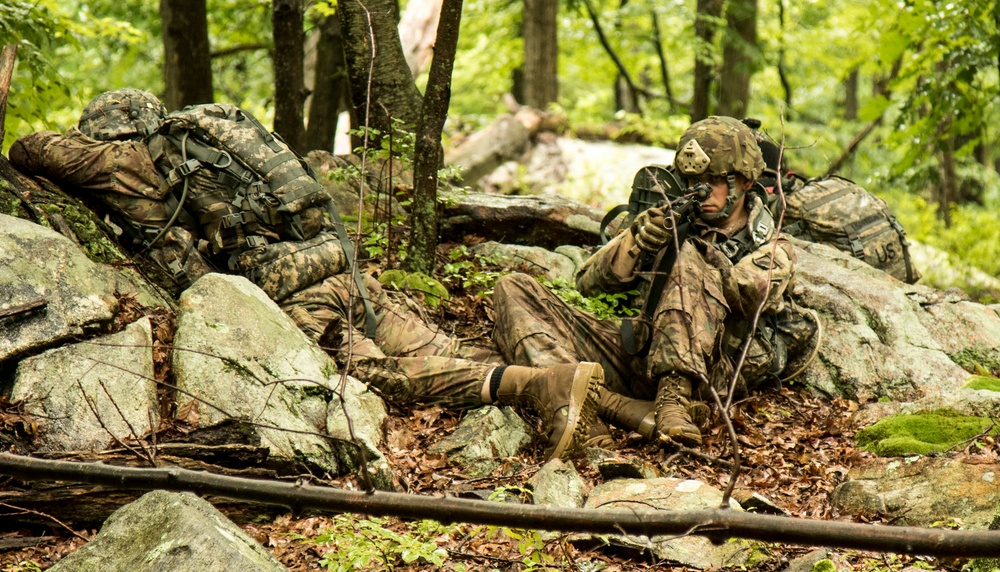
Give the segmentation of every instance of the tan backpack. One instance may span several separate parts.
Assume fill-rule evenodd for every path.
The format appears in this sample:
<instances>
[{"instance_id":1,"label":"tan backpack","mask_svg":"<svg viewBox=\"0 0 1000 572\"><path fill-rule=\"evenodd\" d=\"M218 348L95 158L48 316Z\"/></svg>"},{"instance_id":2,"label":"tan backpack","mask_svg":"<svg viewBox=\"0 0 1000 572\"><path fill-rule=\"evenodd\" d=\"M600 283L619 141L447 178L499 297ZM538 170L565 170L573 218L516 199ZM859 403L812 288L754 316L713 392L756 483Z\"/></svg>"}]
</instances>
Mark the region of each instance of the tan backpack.
<instances>
[{"instance_id":1,"label":"tan backpack","mask_svg":"<svg viewBox=\"0 0 1000 572\"><path fill-rule=\"evenodd\" d=\"M835 247L907 283L915 283L921 276L913 266L904 230L890 211L885 201L845 178L832 176L827 178L810 180L799 188L786 193L786 205L783 230L794 237Z\"/></svg>"}]
</instances>

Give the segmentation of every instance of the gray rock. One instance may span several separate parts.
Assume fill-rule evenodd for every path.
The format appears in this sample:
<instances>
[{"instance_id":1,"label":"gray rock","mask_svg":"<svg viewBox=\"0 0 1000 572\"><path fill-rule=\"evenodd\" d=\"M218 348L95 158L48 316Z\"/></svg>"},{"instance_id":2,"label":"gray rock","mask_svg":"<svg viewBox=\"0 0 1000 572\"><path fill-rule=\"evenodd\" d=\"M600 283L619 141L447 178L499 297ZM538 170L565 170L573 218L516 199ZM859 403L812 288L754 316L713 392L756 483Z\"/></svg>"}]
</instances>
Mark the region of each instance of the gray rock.
<instances>
[{"instance_id":1,"label":"gray rock","mask_svg":"<svg viewBox=\"0 0 1000 572\"><path fill-rule=\"evenodd\" d=\"M577 267L574 260L562 254L538 247L503 244L492 241L473 246L472 250L474 254L490 258L498 263L511 268L525 268L533 274L541 274L551 281L561 280L566 284L572 285L575 281L575 275Z\"/></svg>"},{"instance_id":2,"label":"gray rock","mask_svg":"<svg viewBox=\"0 0 1000 572\"><path fill-rule=\"evenodd\" d=\"M559 459L553 459L548 462L533 476L529 482L533 489L533 502L537 505L552 506L568 508L580 508L583 504L587 485L571 463L567 463Z\"/></svg>"},{"instance_id":3,"label":"gray rock","mask_svg":"<svg viewBox=\"0 0 1000 572\"><path fill-rule=\"evenodd\" d=\"M159 406L153 369L151 324L143 317L120 333L48 351L20 362L16 371L11 401L24 401L26 413L34 416L37 429L36 444L40 452L88 451L93 452L104 450L116 440L126 441L140 438L159 425Z\"/></svg>"},{"instance_id":4,"label":"gray rock","mask_svg":"<svg viewBox=\"0 0 1000 572\"><path fill-rule=\"evenodd\" d=\"M949 358L945 343L971 336L979 338L979 330L1000 330L1000 318L994 313L983 318L984 324L971 329L955 322L950 331L927 329L928 313L942 314L953 310L951 302L934 303L931 308L911 298L922 299L934 293L925 287L904 285L886 274L830 247L794 240L798 256L796 296L804 306L818 310L823 324L823 338L818 357L798 379L822 393L864 401L874 401L883 396L896 401L912 401L925 396L946 394L958 390L970 375ZM999 337L990 343L993 348L1000 344Z\"/></svg>"},{"instance_id":5,"label":"gray rock","mask_svg":"<svg viewBox=\"0 0 1000 572\"><path fill-rule=\"evenodd\" d=\"M884 517L899 517L901 523L916 526L925 526L952 518L960 520L965 528L986 528L993 518L995 508L1000 500L1000 463L972 463L968 458L949 459L926 457L910 457L903 459L871 459L850 471L847 480L836 488L832 495L832 503L840 513L855 515L874 515Z\"/></svg>"},{"instance_id":6,"label":"gray rock","mask_svg":"<svg viewBox=\"0 0 1000 572\"><path fill-rule=\"evenodd\" d=\"M340 386L335 365L325 353L302 333L285 313L258 288L242 277L209 273L182 294L175 344L180 350L174 352L173 370L180 390L177 400L179 409L197 397L202 426L211 426L233 418L252 423L262 442L279 462L305 460L334 473L340 473L354 466L354 460L344 454L352 449L336 447L316 429L331 426L341 435L339 418L343 411L326 405ZM354 420L355 434L367 437L372 452L376 451L383 416L374 409ZM367 391L359 381L347 377L345 398L356 402Z\"/></svg>"},{"instance_id":7,"label":"gray rock","mask_svg":"<svg viewBox=\"0 0 1000 572\"><path fill-rule=\"evenodd\" d=\"M478 477L488 475L501 464L498 460L515 455L531 442L534 432L530 426L509 407L485 406L469 412L452 434L431 445L428 449L428 453L447 456L449 460L462 466L471 477Z\"/></svg>"},{"instance_id":8,"label":"gray rock","mask_svg":"<svg viewBox=\"0 0 1000 572\"><path fill-rule=\"evenodd\" d=\"M190 493L174 493L163 491L153 491L118 510L109 517L93 540L61 560L49 569L55 572L102 572L110 570L137 572L228 572L234 570L245 572L277 572L287 570L273 556L207 502Z\"/></svg>"},{"instance_id":9,"label":"gray rock","mask_svg":"<svg viewBox=\"0 0 1000 572\"><path fill-rule=\"evenodd\" d=\"M827 572L852 571L853 567L843 559L843 557L827 548L820 548L812 551L791 561L783 572Z\"/></svg>"},{"instance_id":10,"label":"gray rock","mask_svg":"<svg viewBox=\"0 0 1000 572\"><path fill-rule=\"evenodd\" d=\"M605 459L597 463L602 478L607 481L615 479L651 479L659 476L657 469L651 464L644 460L639 458L625 459L615 457L613 458Z\"/></svg>"},{"instance_id":11,"label":"gray rock","mask_svg":"<svg viewBox=\"0 0 1000 572\"><path fill-rule=\"evenodd\" d=\"M0 338L0 362L53 346L69 339L90 333L98 326L110 321L119 308L117 295L134 295L140 303L150 307L156 306L169 307L169 303L133 272L91 262L76 243L53 231L26 220L0 214L0 299L0 310L39 299L48 303L43 310L3 320Z\"/></svg>"},{"instance_id":12,"label":"gray rock","mask_svg":"<svg viewBox=\"0 0 1000 572\"><path fill-rule=\"evenodd\" d=\"M613 509L701 510L718 508L722 500L722 492L700 481L671 478L641 479L620 479L599 485L589 494L584 508ZM700 536L654 537L623 535L612 535L605 538L608 542L629 548L651 552L656 558L699 569L744 565L749 553L749 544L741 541L729 541L717 546L708 539ZM576 541L596 538L590 535L576 535L572 538ZM730 500L730 508L741 510L737 502Z\"/></svg>"},{"instance_id":13,"label":"gray rock","mask_svg":"<svg viewBox=\"0 0 1000 572\"><path fill-rule=\"evenodd\" d=\"M979 558L971 561L966 569L970 572L993 572L1000 569L1000 558ZM1000 503L998 503L992 521L989 523L988 530L995 531L1000 531Z\"/></svg>"}]
</instances>

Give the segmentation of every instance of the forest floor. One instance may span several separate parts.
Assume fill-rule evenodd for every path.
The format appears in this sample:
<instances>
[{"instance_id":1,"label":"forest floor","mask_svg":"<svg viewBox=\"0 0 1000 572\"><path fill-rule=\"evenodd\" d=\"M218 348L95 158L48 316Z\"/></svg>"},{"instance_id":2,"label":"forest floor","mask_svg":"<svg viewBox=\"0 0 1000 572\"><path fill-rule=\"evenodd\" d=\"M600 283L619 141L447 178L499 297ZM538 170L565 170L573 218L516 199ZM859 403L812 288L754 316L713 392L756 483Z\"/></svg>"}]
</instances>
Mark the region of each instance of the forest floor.
<instances>
[{"instance_id":1,"label":"forest floor","mask_svg":"<svg viewBox=\"0 0 1000 572\"><path fill-rule=\"evenodd\" d=\"M651 560L649 554L578 545L571 541L570 535L469 525L444 525L406 521L395 518L368 519L347 515L295 518L286 514L269 523L242 526L292 572L315 570L536 570L603 571L686 569ZM756 491L795 517L818 519L842 519L830 509L829 494L853 465L868 454L853 448L848 420L856 405L849 401L816 399L793 387L761 392L735 404L733 421L740 440L743 469L736 488ZM505 491L516 497L521 488L541 467L541 444L516 460L517 469L505 476L471 479L442 458L426 454L427 447L455 429L462 414L438 408L393 411L387 431L387 457L402 487L412 494L431 495ZM724 491L731 473L701 457L673 454L614 429L620 458L643 459L666 476L701 480ZM82 540L65 534L47 538L36 546L0 551L0 571L44 570L82 544ZM842 562L860 571L901 570L909 566L927 570L959 570L963 562L842 550ZM766 572L782 570L792 560L814 548L761 543L753 569ZM702 451L706 456L732 460L726 429L720 424L708 431ZM595 465L580 459L576 468L588 482L602 482ZM336 481L336 485L357 490L358 482L352 477ZM18 535L13 533L0 536L0 547ZM76 531L89 539L97 531Z\"/></svg>"},{"instance_id":2,"label":"forest floor","mask_svg":"<svg viewBox=\"0 0 1000 572\"><path fill-rule=\"evenodd\" d=\"M651 559L649 554L574 542L572 535L473 525L404 521L397 518L368 519L352 515L292 517L289 513L265 524L249 524L241 526L293 572L316 570L566 570L570 571L687 570ZM792 385L764 389L734 404L731 418L739 440L742 469L735 489L756 492L793 517L828 520L855 520L834 513L829 494L868 453L855 448L850 420L859 404L849 401L820 399ZM523 486L542 466L542 443L496 470L491 477L471 478L442 457L426 454L427 447L455 429L463 413L434 408L392 409L386 430L387 445L383 448L401 491L423 495L452 495L527 500ZM725 491L732 471L710 461L714 459L733 460L732 448L725 425L716 417L714 426L706 433L701 455L675 454L613 428L618 449L614 452L619 458L641 460L656 468L662 476L700 480ZM0 534L0 572L45 570L93 536L97 530L72 531L54 526L50 536L35 539L32 546L17 547L34 533L23 531ZM492 325L488 297L455 295L447 306L428 317L467 339L484 341ZM857 571L924 570L960 570L965 561L838 550L839 568L849 567ZM755 563L740 570L778 571L816 547L762 544L754 552ZM592 484L603 481L595 464L579 458L574 464L583 478ZM333 481L333 485L355 490L361 488L353 475Z\"/></svg>"}]
</instances>

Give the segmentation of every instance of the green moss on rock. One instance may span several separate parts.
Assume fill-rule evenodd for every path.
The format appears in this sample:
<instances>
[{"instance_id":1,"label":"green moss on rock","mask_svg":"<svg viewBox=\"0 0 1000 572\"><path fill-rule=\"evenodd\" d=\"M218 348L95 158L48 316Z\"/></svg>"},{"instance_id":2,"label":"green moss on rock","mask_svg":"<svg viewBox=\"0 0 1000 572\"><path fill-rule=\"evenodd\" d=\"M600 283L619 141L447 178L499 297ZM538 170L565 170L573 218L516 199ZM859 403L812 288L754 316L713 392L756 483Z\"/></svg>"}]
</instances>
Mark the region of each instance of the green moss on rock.
<instances>
[{"instance_id":1,"label":"green moss on rock","mask_svg":"<svg viewBox=\"0 0 1000 572\"><path fill-rule=\"evenodd\" d=\"M981 346L974 346L949 355L950 359L967 371L977 374L992 373L996 373L1000 372L1000 349Z\"/></svg>"},{"instance_id":2,"label":"green moss on rock","mask_svg":"<svg viewBox=\"0 0 1000 572\"><path fill-rule=\"evenodd\" d=\"M983 376L971 376L963 387L964 388L979 390L985 390L997 392L1000 392L1000 379L995 377Z\"/></svg>"},{"instance_id":3,"label":"green moss on rock","mask_svg":"<svg viewBox=\"0 0 1000 572\"><path fill-rule=\"evenodd\" d=\"M859 447L881 456L899 456L919 454L927 454L946 450L955 445L973 438L988 428L992 422L986 418L961 415L949 410L939 410L925 413L891 416L857 432L856 439ZM994 428L993 433L999 432Z\"/></svg>"}]
</instances>

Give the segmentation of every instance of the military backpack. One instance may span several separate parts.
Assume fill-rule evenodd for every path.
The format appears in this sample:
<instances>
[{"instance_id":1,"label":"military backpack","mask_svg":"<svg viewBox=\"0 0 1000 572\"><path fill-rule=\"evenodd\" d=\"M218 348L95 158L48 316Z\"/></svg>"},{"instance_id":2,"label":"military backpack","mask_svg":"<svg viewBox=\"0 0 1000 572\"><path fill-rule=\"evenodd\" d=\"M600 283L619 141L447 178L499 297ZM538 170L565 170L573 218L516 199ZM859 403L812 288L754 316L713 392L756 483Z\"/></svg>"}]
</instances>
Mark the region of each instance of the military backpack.
<instances>
[{"instance_id":1,"label":"military backpack","mask_svg":"<svg viewBox=\"0 0 1000 572\"><path fill-rule=\"evenodd\" d=\"M847 253L907 283L914 283L920 278L919 272L913 266L905 231L890 211L885 201L846 178L832 176L828 178L809 180L799 187L786 190L783 231L797 238L829 245Z\"/></svg>"}]
</instances>

